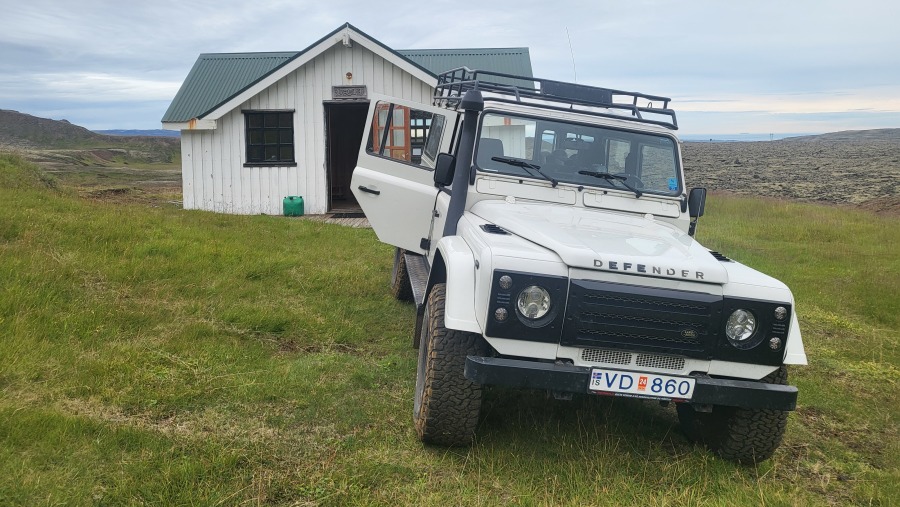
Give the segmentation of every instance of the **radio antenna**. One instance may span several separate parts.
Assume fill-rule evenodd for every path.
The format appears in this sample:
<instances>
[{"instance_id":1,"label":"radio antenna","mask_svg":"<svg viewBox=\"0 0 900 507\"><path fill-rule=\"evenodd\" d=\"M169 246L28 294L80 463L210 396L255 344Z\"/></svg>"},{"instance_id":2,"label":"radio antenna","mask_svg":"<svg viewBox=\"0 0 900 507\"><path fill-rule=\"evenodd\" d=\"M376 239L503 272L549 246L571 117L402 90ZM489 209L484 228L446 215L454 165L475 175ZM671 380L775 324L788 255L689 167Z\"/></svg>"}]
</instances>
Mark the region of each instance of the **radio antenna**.
<instances>
[{"instance_id":1,"label":"radio antenna","mask_svg":"<svg viewBox=\"0 0 900 507\"><path fill-rule=\"evenodd\" d=\"M574 79L573 82L577 83L577 72L573 47L571 41L571 39L568 28L567 26L565 27L568 41L570 48L570 53L572 58Z\"/></svg>"}]
</instances>

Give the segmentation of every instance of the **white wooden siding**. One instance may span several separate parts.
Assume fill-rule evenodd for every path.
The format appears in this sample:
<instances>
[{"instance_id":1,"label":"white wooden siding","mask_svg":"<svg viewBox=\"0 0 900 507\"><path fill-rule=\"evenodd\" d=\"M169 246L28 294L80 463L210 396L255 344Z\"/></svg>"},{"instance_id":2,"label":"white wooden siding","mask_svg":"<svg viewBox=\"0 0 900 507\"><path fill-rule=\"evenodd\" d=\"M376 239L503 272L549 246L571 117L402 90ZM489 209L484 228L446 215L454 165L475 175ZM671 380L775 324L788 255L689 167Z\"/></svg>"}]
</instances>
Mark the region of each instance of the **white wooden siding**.
<instances>
[{"instance_id":1,"label":"white wooden siding","mask_svg":"<svg viewBox=\"0 0 900 507\"><path fill-rule=\"evenodd\" d=\"M337 44L219 119L215 130L182 130L183 203L185 209L200 209L233 214L282 214L282 199L289 195L300 195L304 197L306 214L326 213L328 203L326 165L324 101L331 101L331 87L337 85L366 85L369 92L394 96L423 103L430 103L433 89L427 84L358 44L350 48ZM244 167L245 151L245 123L241 111L254 109L294 109L294 131L296 167ZM352 80L345 78L348 72L352 73Z\"/></svg>"}]
</instances>

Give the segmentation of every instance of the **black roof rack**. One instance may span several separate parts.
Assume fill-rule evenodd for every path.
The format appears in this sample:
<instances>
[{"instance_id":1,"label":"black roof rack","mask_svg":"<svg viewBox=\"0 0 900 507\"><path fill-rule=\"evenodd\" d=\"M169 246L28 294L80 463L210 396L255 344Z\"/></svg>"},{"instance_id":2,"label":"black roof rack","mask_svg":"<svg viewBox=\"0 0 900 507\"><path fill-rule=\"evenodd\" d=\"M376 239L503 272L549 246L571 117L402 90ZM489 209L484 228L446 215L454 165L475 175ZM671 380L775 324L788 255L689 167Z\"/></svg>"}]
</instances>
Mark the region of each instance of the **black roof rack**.
<instances>
[{"instance_id":1,"label":"black roof rack","mask_svg":"<svg viewBox=\"0 0 900 507\"><path fill-rule=\"evenodd\" d=\"M670 98L639 93L502 73L461 67L439 74L432 104L457 109L466 91L475 90L502 95L502 97L488 96L484 100L511 103L529 103L556 110L573 111L599 116L653 124L676 130L678 126L674 110L668 108ZM600 112L590 108L601 108L624 111L630 115ZM638 106L639 99L647 100L648 106ZM662 103L662 107L654 107L653 102ZM655 119L644 116L645 114L659 118ZM548 104L553 102L566 106Z\"/></svg>"}]
</instances>

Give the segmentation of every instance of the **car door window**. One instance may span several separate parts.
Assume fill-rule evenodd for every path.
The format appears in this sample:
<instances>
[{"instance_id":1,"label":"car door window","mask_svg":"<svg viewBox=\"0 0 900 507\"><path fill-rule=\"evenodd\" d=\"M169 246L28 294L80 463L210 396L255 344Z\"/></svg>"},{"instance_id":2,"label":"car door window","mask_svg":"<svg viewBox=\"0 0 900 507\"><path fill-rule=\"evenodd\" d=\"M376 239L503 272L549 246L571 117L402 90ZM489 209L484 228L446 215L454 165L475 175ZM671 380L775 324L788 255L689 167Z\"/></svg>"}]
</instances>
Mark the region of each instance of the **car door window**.
<instances>
[{"instance_id":1,"label":"car door window","mask_svg":"<svg viewBox=\"0 0 900 507\"><path fill-rule=\"evenodd\" d=\"M377 113L373 115L369 138L366 143L368 153L428 169L433 169L433 163L440 145L446 118L442 115L380 100L375 107Z\"/></svg>"}]
</instances>

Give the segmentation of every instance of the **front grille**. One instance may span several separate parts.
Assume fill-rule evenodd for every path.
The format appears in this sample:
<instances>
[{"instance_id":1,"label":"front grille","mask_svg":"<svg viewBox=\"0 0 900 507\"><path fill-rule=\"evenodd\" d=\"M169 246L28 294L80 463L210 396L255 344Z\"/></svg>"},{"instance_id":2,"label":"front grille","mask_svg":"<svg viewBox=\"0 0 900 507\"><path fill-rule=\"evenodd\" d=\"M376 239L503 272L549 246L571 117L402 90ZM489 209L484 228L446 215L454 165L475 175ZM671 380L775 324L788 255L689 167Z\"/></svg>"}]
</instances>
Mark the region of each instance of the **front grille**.
<instances>
[{"instance_id":1,"label":"front grille","mask_svg":"<svg viewBox=\"0 0 900 507\"><path fill-rule=\"evenodd\" d=\"M636 365L642 367L674 370L679 371L684 369L685 359L680 357L654 355L648 354L638 354L636 361Z\"/></svg>"},{"instance_id":2,"label":"front grille","mask_svg":"<svg viewBox=\"0 0 900 507\"><path fill-rule=\"evenodd\" d=\"M676 371L683 371L685 364L685 359L681 357L659 355L643 353L639 354L618 350L597 349L593 348L587 348L581 350L581 360L585 362L609 365L634 366L649 368L662 369Z\"/></svg>"},{"instance_id":3,"label":"front grille","mask_svg":"<svg viewBox=\"0 0 900 507\"><path fill-rule=\"evenodd\" d=\"M713 350L713 340L721 315L722 297L703 293L585 280L571 280L565 322L561 344L593 348L618 349L676 354L700 358L710 358Z\"/></svg>"},{"instance_id":4,"label":"front grille","mask_svg":"<svg viewBox=\"0 0 900 507\"><path fill-rule=\"evenodd\" d=\"M582 349L581 359L584 361L589 362L624 365L631 365L632 354L628 352L620 351L597 349Z\"/></svg>"}]
</instances>

